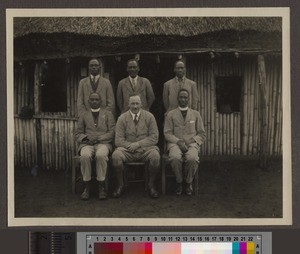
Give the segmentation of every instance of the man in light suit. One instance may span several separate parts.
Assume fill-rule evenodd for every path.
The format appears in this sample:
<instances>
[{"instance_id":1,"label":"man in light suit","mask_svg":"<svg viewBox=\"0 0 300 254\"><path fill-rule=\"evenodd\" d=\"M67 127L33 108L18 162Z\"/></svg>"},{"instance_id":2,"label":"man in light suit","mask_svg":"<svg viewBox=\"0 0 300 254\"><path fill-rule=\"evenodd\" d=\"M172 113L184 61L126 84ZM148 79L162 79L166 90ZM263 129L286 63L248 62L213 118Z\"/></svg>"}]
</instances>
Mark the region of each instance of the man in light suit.
<instances>
[{"instance_id":1,"label":"man in light suit","mask_svg":"<svg viewBox=\"0 0 300 254\"><path fill-rule=\"evenodd\" d=\"M153 103L155 99L155 97L150 81L146 78L138 76L139 70L139 62L134 59L130 59L127 63L127 71L129 75L128 77L121 80L118 85L117 92L117 104L122 114L129 109L128 102L131 95L139 94L141 99L142 108L148 111Z\"/></svg>"},{"instance_id":2,"label":"man in light suit","mask_svg":"<svg viewBox=\"0 0 300 254\"><path fill-rule=\"evenodd\" d=\"M185 64L181 61L176 61L174 67L174 71L176 75L174 78L168 81L164 84L163 95L163 101L166 112L166 113L173 109L177 108L178 106L178 93L181 88L187 89L191 97L188 104L189 108L196 110L197 110L198 98L197 86L195 82L185 77L186 71Z\"/></svg>"},{"instance_id":3,"label":"man in light suit","mask_svg":"<svg viewBox=\"0 0 300 254\"><path fill-rule=\"evenodd\" d=\"M153 198L158 198L158 193L155 188L154 183L160 167L160 155L158 147L156 145L158 141L158 130L156 121L153 115L148 111L141 109L141 99L139 95L134 95L129 97L129 110L122 114L118 119L116 126L115 144L117 148L112 155L112 163L117 177L118 185L116 189L113 193L113 197L119 198L124 190L123 175L123 163L130 161L144 161L148 163L149 177L148 187L149 195Z\"/></svg>"},{"instance_id":4,"label":"man in light suit","mask_svg":"<svg viewBox=\"0 0 300 254\"><path fill-rule=\"evenodd\" d=\"M77 108L78 112L78 116L86 112L85 111L90 109L90 105L88 101L90 94L94 92L98 93L101 97L101 108L105 108L111 111L114 115L115 105L115 101L112 86L109 80L104 78L100 76L101 62L97 59L91 59L89 62L89 68L90 76L80 80L78 89Z\"/></svg>"},{"instance_id":5,"label":"man in light suit","mask_svg":"<svg viewBox=\"0 0 300 254\"><path fill-rule=\"evenodd\" d=\"M81 171L85 185L84 191L81 195L81 199L85 200L89 199L90 195L91 167L91 160L95 158L96 164L97 181L99 182L99 199L106 199L107 195L104 186L106 176L108 156L112 149L112 143L115 131L115 121L111 112L100 107L101 103L100 95L96 93L91 93L88 101L91 108L79 117L77 128L75 133L76 139L79 144L78 152L80 155Z\"/></svg>"},{"instance_id":6,"label":"man in light suit","mask_svg":"<svg viewBox=\"0 0 300 254\"><path fill-rule=\"evenodd\" d=\"M178 107L167 114L164 127L164 135L167 142L167 149L169 153L170 164L175 175L177 184L176 192L177 196L182 194L183 186L183 178L185 179L186 186L185 190L187 195L191 195L193 190L192 187L193 178L198 168L199 158L199 150L206 137L203 122L199 112L188 107L189 103L189 91L186 89L180 89L178 95ZM183 160L185 164L184 171L184 177L183 177L182 166Z\"/></svg>"}]
</instances>

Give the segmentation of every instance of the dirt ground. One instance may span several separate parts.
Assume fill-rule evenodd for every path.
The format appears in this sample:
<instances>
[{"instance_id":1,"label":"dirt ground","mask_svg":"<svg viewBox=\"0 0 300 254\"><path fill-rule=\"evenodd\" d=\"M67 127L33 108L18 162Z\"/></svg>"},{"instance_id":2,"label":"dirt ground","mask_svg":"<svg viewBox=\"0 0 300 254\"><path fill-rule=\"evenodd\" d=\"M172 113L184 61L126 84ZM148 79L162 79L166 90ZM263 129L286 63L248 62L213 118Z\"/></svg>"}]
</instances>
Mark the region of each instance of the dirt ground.
<instances>
[{"instance_id":1,"label":"dirt ground","mask_svg":"<svg viewBox=\"0 0 300 254\"><path fill-rule=\"evenodd\" d=\"M177 197L173 191L174 178L167 178L167 195L162 195L157 199L150 199L143 187L143 183L131 183L126 192L121 198L117 199L110 198L104 201L97 200L97 187L95 181L92 195L90 201L80 201L80 193L72 194L71 189L71 172L55 171L48 171L38 172L37 176L30 175L29 170L19 168L15 170L15 217L114 217L131 218L136 217L159 218L282 218L282 164L280 160L271 161L268 170L262 170L258 168L256 160L245 161L202 162L200 169L199 195L188 196L184 195Z\"/></svg>"}]
</instances>

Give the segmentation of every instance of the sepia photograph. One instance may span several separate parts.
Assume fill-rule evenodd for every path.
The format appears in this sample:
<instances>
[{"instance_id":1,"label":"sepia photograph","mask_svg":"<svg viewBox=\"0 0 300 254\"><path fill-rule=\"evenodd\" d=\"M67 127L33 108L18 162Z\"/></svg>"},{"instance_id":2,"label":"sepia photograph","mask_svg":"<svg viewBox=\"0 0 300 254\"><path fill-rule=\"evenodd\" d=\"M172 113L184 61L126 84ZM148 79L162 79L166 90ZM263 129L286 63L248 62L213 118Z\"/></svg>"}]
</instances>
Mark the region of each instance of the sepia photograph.
<instances>
[{"instance_id":1,"label":"sepia photograph","mask_svg":"<svg viewBox=\"0 0 300 254\"><path fill-rule=\"evenodd\" d=\"M256 225L292 225L291 133L290 90L289 8L225 8L184 8L180 9L34 9L7 9L7 102L8 134L8 226L181 226Z\"/></svg>"}]
</instances>

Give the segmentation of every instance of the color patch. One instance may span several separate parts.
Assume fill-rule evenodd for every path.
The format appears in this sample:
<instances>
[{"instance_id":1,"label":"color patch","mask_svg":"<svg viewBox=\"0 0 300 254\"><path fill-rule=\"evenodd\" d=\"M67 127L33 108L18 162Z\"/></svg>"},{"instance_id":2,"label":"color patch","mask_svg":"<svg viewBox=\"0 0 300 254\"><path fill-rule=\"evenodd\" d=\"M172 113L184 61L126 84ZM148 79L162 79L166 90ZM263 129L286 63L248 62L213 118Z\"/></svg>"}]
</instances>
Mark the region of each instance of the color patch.
<instances>
[{"instance_id":1,"label":"color patch","mask_svg":"<svg viewBox=\"0 0 300 254\"><path fill-rule=\"evenodd\" d=\"M254 242L247 242L247 254L254 254L255 252L255 246Z\"/></svg>"},{"instance_id":2,"label":"color patch","mask_svg":"<svg viewBox=\"0 0 300 254\"><path fill-rule=\"evenodd\" d=\"M152 243L152 254L171 254L169 253L176 254L181 254L181 243L162 243L156 242L158 243Z\"/></svg>"},{"instance_id":3,"label":"color patch","mask_svg":"<svg viewBox=\"0 0 300 254\"><path fill-rule=\"evenodd\" d=\"M152 254L152 243L124 243L123 248L123 254Z\"/></svg>"},{"instance_id":4,"label":"color patch","mask_svg":"<svg viewBox=\"0 0 300 254\"><path fill-rule=\"evenodd\" d=\"M245 242L240 242L240 254L247 254L247 243Z\"/></svg>"},{"instance_id":5,"label":"color patch","mask_svg":"<svg viewBox=\"0 0 300 254\"><path fill-rule=\"evenodd\" d=\"M123 243L95 243L94 246L94 254L123 254Z\"/></svg>"},{"instance_id":6,"label":"color patch","mask_svg":"<svg viewBox=\"0 0 300 254\"><path fill-rule=\"evenodd\" d=\"M182 252L180 253L185 254L191 254L189 253L196 254L232 254L232 244L230 243L182 243L181 250Z\"/></svg>"},{"instance_id":7,"label":"color patch","mask_svg":"<svg viewBox=\"0 0 300 254\"><path fill-rule=\"evenodd\" d=\"M240 246L239 242L233 242L232 245L232 254L240 254Z\"/></svg>"}]
</instances>

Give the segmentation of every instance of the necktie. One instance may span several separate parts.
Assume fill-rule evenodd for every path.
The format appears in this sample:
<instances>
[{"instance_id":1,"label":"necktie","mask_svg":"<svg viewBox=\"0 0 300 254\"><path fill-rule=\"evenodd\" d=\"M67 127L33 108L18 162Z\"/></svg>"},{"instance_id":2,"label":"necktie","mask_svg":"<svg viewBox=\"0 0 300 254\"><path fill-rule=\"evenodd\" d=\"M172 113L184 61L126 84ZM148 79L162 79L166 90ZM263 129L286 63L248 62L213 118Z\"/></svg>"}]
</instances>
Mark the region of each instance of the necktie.
<instances>
[{"instance_id":1,"label":"necktie","mask_svg":"<svg viewBox=\"0 0 300 254\"><path fill-rule=\"evenodd\" d=\"M178 79L179 85L179 89L182 89L183 87L183 79L181 78L182 79Z\"/></svg>"},{"instance_id":2,"label":"necktie","mask_svg":"<svg viewBox=\"0 0 300 254\"><path fill-rule=\"evenodd\" d=\"M92 88L94 92L98 89L97 88L95 81L96 83L96 77L94 76L93 75L91 79L92 81Z\"/></svg>"},{"instance_id":3,"label":"necktie","mask_svg":"<svg viewBox=\"0 0 300 254\"><path fill-rule=\"evenodd\" d=\"M135 114L134 121L134 122L136 126L138 122L138 116L139 115Z\"/></svg>"},{"instance_id":4,"label":"necktie","mask_svg":"<svg viewBox=\"0 0 300 254\"><path fill-rule=\"evenodd\" d=\"M136 83L135 79L132 79L132 87L134 91L136 87Z\"/></svg>"}]
</instances>

